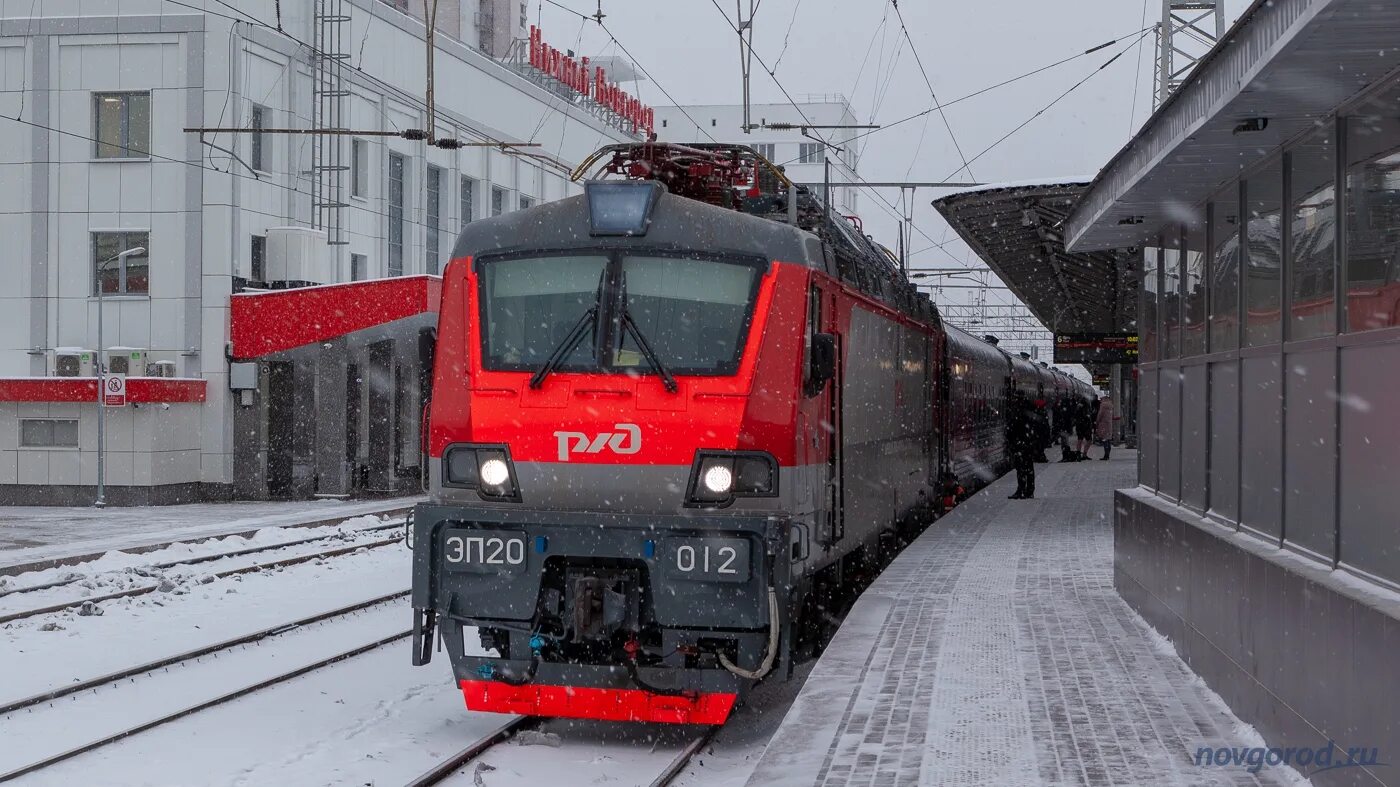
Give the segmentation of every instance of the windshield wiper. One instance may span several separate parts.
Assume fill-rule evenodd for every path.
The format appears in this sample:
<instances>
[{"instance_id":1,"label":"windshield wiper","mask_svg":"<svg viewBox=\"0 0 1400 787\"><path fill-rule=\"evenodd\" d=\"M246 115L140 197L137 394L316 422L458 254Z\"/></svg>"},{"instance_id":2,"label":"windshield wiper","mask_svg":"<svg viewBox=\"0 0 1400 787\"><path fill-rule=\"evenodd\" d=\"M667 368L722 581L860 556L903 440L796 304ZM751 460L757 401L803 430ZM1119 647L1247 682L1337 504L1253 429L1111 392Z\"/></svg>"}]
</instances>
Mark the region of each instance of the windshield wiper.
<instances>
[{"instance_id":1,"label":"windshield wiper","mask_svg":"<svg viewBox=\"0 0 1400 787\"><path fill-rule=\"evenodd\" d=\"M676 381L671 373L662 362L659 356L648 342L624 305L622 319L624 327L628 330L646 358L652 367L662 379L666 390L671 393L675 393L678 388Z\"/></svg>"},{"instance_id":2,"label":"windshield wiper","mask_svg":"<svg viewBox=\"0 0 1400 787\"><path fill-rule=\"evenodd\" d=\"M589 308L564 339L554 350L543 365L533 374L529 382L529 388L534 389L539 388L547 377L551 373L572 353L587 333L589 328L595 326L599 307L595 306Z\"/></svg>"}]
</instances>

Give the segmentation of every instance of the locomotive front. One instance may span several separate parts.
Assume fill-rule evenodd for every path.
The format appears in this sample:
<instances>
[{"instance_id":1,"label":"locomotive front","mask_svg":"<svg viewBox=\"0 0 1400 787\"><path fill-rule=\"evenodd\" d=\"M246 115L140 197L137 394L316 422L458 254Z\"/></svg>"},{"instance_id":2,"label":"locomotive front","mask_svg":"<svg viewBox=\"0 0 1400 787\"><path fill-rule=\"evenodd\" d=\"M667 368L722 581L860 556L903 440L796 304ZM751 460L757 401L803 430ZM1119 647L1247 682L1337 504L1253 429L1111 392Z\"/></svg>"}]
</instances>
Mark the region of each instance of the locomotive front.
<instances>
[{"instance_id":1,"label":"locomotive front","mask_svg":"<svg viewBox=\"0 0 1400 787\"><path fill-rule=\"evenodd\" d=\"M585 195L467 225L445 273L429 420L430 502L416 508L413 521L414 664L427 663L437 638L446 649L470 710L623 720L721 723L747 685L771 670L780 656L789 590L805 533L792 517L803 489L795 427L803 384L811 385L805 302L809 236L794 228L669 194L658 182L588 182Z\"/></svg>"}]
</instances>

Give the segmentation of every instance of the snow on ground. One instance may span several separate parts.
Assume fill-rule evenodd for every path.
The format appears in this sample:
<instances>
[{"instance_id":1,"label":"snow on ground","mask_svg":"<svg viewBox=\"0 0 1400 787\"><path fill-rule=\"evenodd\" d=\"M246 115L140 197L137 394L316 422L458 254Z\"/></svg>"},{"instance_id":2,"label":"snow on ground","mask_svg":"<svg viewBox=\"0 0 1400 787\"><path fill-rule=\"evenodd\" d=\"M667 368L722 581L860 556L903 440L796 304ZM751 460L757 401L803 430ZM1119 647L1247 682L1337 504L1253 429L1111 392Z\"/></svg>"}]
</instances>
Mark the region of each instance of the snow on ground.
<instances>
[{"instance_id":1,"label":"snow on ground","mask_svg":"<svg viewBox=\"0 0 1400 787\"><path fill-rule=\"evenodd\" d=\"M11 701L67 684L214 643L396 591L408 590L410 579L409 552L399 544L269 571L236 576L204 584L194 581L176 583L171 590L101 603L102 615L84 616L68 611L12 622L0 627L0 702ZM405 627L411 620L406 609L402 613ZM56 630L42 630L51 623Z\"/></svg>"},{"instance_id":2,"label":"snow on ground","mask_svg":"<svg viewBox=\"0 0 1400 787\"><path fill-rule=\"evenodd\" d=\"M677 757L687 744L703 733L703 728L690 726L557 719L544 723L536 733L526 733L506 743L496 746L443 782L447 785L483 785L487 787L526 787L530 785L633 787L646 787Z\"/></svg>"},{"instance_id":3,"label":"snow on ground","mask_svg":"<svg viewBox=\"0 0 1400 787\"><path fill-rule=\"evenodd\" d=\"M123 507L119 508L0 506L0 568L79 554L98 553L166 542L204 538L312 522L336 520L409 508L424 498L416 497L355 501L334 500L213 503L149 507Z\"/></svg>"},{"instance_id":4,"label":"snow on ground","mask_svg":"<svg viewBox=\"0 0 1400 787\"><path fill-rule=\"evenodd\" d=\"M231 536L187 542L178 542L164 548L147 552L133 553L118 550L106 552L95 559L71 565L26 572L11 576L0 576L0 593L8 593L53 582L80 577L91 577L114 572L132 574L129 570L260 547L267 547L315 538L345 537L347 541L365 529L380 526L389 521L387 517L367 515L348 519L338 524L306 528L267 527L257 531L250 536ZM36 593L6 597L14 603L0 603L0 614L17 609L38 607L40 596ZM203 563L198 570L204 572L233 568L235 563ZM243 563L248 565L273 559L270 552L262 552L250 557ZM386 537L388 531L376 531L371 537L360 535L359 540ZM89 591L86 595L96 595L96 588L88 584ZM305 552L316 551L314 546L306 545ZM123 589L119 585L103 591ZM57 603L61 598L48 603Z\"/></svg>"},{"instance_id":5,"label":"snow on ground","mask_svg":"<svg viewBox=\"0 0 1400 787\"><path fill-rule=\"evenodd\" d=\"M678 787L741 787L745 785L768 743L812 670L814 661L797 667L791 680L783 682L772 680L759 685L706 747L692 758L688 766L673 783Z\"/></svg>"}]
</instances>

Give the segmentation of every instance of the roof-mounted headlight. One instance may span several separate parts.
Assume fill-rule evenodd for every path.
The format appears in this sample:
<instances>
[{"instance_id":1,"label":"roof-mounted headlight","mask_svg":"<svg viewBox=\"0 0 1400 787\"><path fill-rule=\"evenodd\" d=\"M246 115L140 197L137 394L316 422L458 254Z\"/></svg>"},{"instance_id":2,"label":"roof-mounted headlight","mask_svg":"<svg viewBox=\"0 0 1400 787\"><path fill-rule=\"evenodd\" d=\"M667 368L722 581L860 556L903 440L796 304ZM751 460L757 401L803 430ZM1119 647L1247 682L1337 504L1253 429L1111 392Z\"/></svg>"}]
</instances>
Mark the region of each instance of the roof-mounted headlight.
<instances>
[{"instance_id":1,"label":"roof-mounted headlight","mask_svg":"<svg viewBox=\"0 0 1400 787\"><path fill-rule=\"evenodd\" d=\"M660 183L653 181L590 181L585 184L585 193L589 212L591 236L643 236L647 234L653 211L664 188Z\"/></svg>"}]
</instances>

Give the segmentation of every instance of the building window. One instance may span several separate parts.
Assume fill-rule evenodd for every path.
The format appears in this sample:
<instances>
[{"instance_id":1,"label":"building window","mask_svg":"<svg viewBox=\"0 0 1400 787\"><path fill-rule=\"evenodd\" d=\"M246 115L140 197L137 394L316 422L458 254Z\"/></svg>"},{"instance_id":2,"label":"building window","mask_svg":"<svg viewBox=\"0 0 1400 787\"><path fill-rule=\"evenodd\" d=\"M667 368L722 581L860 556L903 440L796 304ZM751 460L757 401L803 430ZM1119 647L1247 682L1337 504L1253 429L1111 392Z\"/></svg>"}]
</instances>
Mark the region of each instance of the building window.
<instances>
[{"instance_id":1,"label":"building window","mask_svg":"<svg viewBox=\"0 0 1400 787\"><path fill-rule=\"evenodd\" d=\"M1183 307L1182 317L1183 323L1181 346L1181 357L1197 356L1206 353L1206 310L1205 273L1205 228L1199 224L1188 230L1182 254L1182 270L1184 277L1182 297Z\"/></svg>"},{"instance_id":2,"label":"building window","mask_svg":"<svg viewBox=\"0 0 1400 787\"><path fill-rule=\"evenodd\" d=\"M401 154L391 152L389 156L388 185L388 276L399 276L404 273L405 208L406 182L405 157Z\"/></svg>"},{"instance_id":3,"label":"building window","mask_svg":"<svg viewBox=\"0 0 1400 787\"><path fill-rule=\"evenodd\" d=\"M440 253L441 217L441 192L442 168L430 165L427 169L426 198L427 202L425 210L426 218L426 272L435 275L440 271L439 257Z\"/></svg>"},{"instance_id":4,"label":"building window","mask_svg":"<svg viewBox=\"0 0 1400 787\"><path fill-rule=\"evenodd\" d=\"M269 171L270 159L266 136L261 130L267 127L266 122L267 109L259 105L253 105L251 110L250 127L254 131L249 134L250 140L250 166L256 171Z\"/></svg>"},{"instance_id":5,"label":"building window","mask_svg":"<svg viewBox=\"0 0 1400 787\"><path fill-rule=\"evenodd\" d=\"M122 93L93 93L95 156L100 159L143 158L149 157L151 124L151 96L149 92L126 92Z\"/></svg>"},{"instance_id":6,"label":"building window","mask_svg":"<svg viewBox=\"0 0 1400 787\"><path fill-rule=\"evenodd\" d=\"M501 216L505 211L506 193L503 188L494 185L491 190L491 216Z\"/></svg>"},{"instance_id":7,"label":"building window","mask_svg":"<svg viewBox=\"0 0 1400 787\"><path fill-rule=\"evenodd\" d=\"M772 143L759 143L752 146L756 153L771 162L775 160L776 152L776 146Z\"/></svg>"},{"instance_id":8,"label":"building window","mask_svg":"<svg viewBox=\"0 0 1400 787\"><path fill-rule=\"evenodd\" d=\"M531 208L534 204L534 200L530 197L525 195L520 195L518 200L519 210L525 210Z\"/></svg>"},{"instance_id":9,"label":"building window","mask_svg":"<svg viewBox=\"0 0 1400 787\"><path fill-rule=\"evenodd\" d=\"M266 236L252 235L250 246L251 256L249 277L251 281L266 282Z\"/></svg>"},{"instance_id":10,"label":"building window","mask_svg":"<svg viewBox=\"0 0 1400 787\"><path fill-rule=\"evenodd\" d=\"M93 245L94 295L100 286L103 295L147 294L149 290L149 232L93 232ZM115 259L121 252L138 247L145 248L143 253Z\"/></svg>"},{"instance_id":11,"label":"building window","mask_svg":"<svg viewBox=\"0 0 1400 787\"><path fill-rule=\"evenodd\" d=\"M369 145L366 140L358 139L352 139L351 171L351 196L361 198L366 198L368 194Z\"/></svg>"},{"instance_id":12,"label":"building window","mask_svg":"<svg viewBox=\"0 0 1400 787\"><path fill-rule=\"evenodd\" d=\"M799 163L807 164L812 163L822 163L823 159L822 150L823 146L819 143L801 143L799 146Z\"/></svg>"},{"instance_id":13,"label":"building window","mask_svg":"<svg viewBox=\"0 0 1400 787\"><path fill-rule=\"evenodd\" d=\"M474 206L477 183L474 179L463 176L460 182L460 194L459 217L461 226L464 227L476 218Z\"/></svg>"},{"instance_id":14,"label":"building window","mask_svg":"<svg viewBox=\"0 0 1400 787\"><path fill-rule=\"evenodd\" d=\"M350 273L351 281L361 281L366 279L367 275L367 255L361 254L351 254L351 269Z\"/></svg>"},{"instance_id":15,"label":"building window","mask_svg":"<svg viewBox=\"0 0 1400 787\"><path fill-rule=\"evenodd\" d=\"M1400 242L1400 120L1393 117L1394 97L1389 95L1374 102L1388 107L1387 117L1363 116L1345 118L1348 164L1347 170L1346 325L1348 331L1366 331L1400 324L1400 306L1396 306L1394 293L1400 283L1400 263L1396 260L1395 251Z\"/></svg>"},{"instance_id":16,"label":"building window","mask_svg":"<svg viewBox=\"0 0 1400 787\"><path fill-rule=\"evenodd\" d=\"M1291 302L1288 338L1296 340L1332 335L1336 328L1335 291L1335 226L1336 204L1335 173L1335 134L1331 127L1303 140L1290 154L1292 205L1292 239L1289 272Z\"/></svg>"},{"instance_id":17,"label":"building window","mask_svg":"<svg viewBox=\"0 0 1400 787\"><path fill-rule=\"evenodd\" d=\"M74 419L21 419L20 446L25 447L43 448L62 447L78 448L79 442L78 421Z\"/></svg>"},{"instance_id":18,"label":"building window","mask_svg":"<svg viewBox=\"0 0 1400 787\"><path fill-rule=\"evenodd\" d=\"M1245 185L1248 212L1246 269L1243 283L1247 313L1245 324L1245 346L1260 346L1279 342L1281 338L1282 206L1282 162L1276 159L1257 174L1247 178Z\"/></svg>"}]
</instances>

